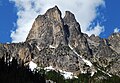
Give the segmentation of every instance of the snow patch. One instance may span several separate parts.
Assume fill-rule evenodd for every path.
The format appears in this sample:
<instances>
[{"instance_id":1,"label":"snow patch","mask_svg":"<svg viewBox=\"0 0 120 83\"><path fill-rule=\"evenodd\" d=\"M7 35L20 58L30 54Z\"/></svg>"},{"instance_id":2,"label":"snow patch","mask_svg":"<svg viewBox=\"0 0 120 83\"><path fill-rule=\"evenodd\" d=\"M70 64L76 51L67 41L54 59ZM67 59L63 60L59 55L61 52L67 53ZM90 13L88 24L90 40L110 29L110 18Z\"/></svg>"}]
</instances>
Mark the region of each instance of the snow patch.
<instances>
[{"instance_id":1,"label":"snow patch","mask_svg":"<svg viewBox=\"0 0 120 83\"><path fill-rule=\"evenodd\" d=\"M62 75L63 75L65 79L72 79L73 77L73 73L72 72L68 72L60 70L59 70Z\"/></svg>"},{"instance_id":2,"label":"snow patch","mask_svg":"<svg viewBox=\"0 0 120 83\"><path fill-rule=\"evenodd\" d=\"M54 70L56 69L51 66L48 67L45 67L44 70L51 71L49 70Z\"/></svg>"},{"instance_id":3,"label":"snow patch","mask_svg":"<svg viewBox=\"0 0 120 83\"><path fill-rule=\"evenodd\" d=\"M13 58L11 57L9 61L12 62Z\"/></svg>"},{"instance_id":4,"label":"snow patch","mask_svg":"<svg viewBox=\"0 0 120 83\"><path fill-rule=\"evenodd\" d=\"M55 49L57 47L50 45L49 44L49 48L51 48Z\"/></svg>"},{"instance_id":5,"label":"snow patch","mask_svg":"<svg viewBox=\"0 0 120 83\"><path fill-rule=\"evenodd\" d=\"M36 46L39 51L40 51L40 50L39 46Z\"/></svg>"},{"instance_id":6,"label":"snow patch","mask_svg":"<svg viewBox=\"0 0 120 83\"><path fill-rule=\"evenodd\" d=\"M93 64L89 61L85 59L75 51L73 47L69 44L70 45L68 45L73 52L78 56L81 58L82 58L82 59L86 64L87 65L91 67L92 65Z\"/></svg>"},{"instance_id":7,"label":"snow patch","mask_svg":"<svg viewBox=\"0 0 120 83\"><path fill-rule=\"evenodd\" d=\"M96 73L92 71L91 73L91 77Z\"/></svg>"},{"instance_id":8,"label":"snow patch","mask_svg":"<svg viewBox=\"0 0 120 83\"><path fill-rule=\"evenodd\" d=\"M111 75L108 73L107 73L104 71L98 68L98 70L99 70L110 77L112 77L112 75Z\"/></svg>"},{"instance_id":9,"label":"snow patch","mask_svg":"<svg viewBox=\"0 0 120 83\"><path fill-rule=\"evenodd\" d=\"M72 72L68 72L61 70L58 69L58 70L59 71L61 75L63 75L65 79L79 78L76 76L74 76ZM47 67L46 67L43 69L49 71L52 70L57 70L57 69L56 69L51 66Z\"/></svg>"},{"instance_id":10,"label":"snow patch","mask_svg":"<svg viewBox=\"0 0 120 83\"><path fill-rule=\"evenodd\" d=\"M36 67L37 69L37 64L31 61L29 63L29 67L31 70L32 72Z\"/></svg>"},{"instance_id":11,"label":"snow patch","mask_svg":"<svg viewBox=\"0 0 120 83\"><path fill-rule=\"evenodd\" d=\"M88 72L85 71L81 71L81 73L86 74Z\"/></svg>"},{"instance_id":12,"label":"snow patch","mask_svg":"<svg viewBox=\"0 0 120 83\"><path fill-rule=\"evenodd\" d=\"M87 65L91 67L92 65L92 63L90 61L86 60L83 58L82 59L86 64Z\"/></svg>"}]
</instances>

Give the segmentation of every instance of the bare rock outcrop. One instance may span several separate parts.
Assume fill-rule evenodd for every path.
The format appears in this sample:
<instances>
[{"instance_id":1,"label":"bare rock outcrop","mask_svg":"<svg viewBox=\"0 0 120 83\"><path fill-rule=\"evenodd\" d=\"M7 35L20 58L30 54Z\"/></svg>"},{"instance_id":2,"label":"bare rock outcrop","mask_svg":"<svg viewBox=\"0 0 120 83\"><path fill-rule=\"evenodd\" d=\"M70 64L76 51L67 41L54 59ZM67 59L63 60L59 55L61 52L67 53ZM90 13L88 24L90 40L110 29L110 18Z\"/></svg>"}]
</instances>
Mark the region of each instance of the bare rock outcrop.
<instances>
[{"instance_id":1,"label":"bare rock outcrop","mask_svg":"<svg viewBox=\"0 0 120 83\"><path fill-rule=\"evenodd\" d=\"M45 47L51 47L55 48L59 46L58 45L63 43L64 39L62 38L64 37L63 32L63 21L61 15L61 13L57 6L55 6L55 7L48 10L47 11L44 15L40 15L36 18L34 23L33 24L32 29L31 29L27 38L26 41L30 41L34 39L35 41L36 39L37 44L41 50L42 49Z\"/></svg>"},{"instance_id":2,"label":"bare rock outcrop","mask_svg":"<svg viewBox=\"0 0 120 83\"><path fill-rule=\"evenodd\" d=\"M70 11L66 11L65 14L64 18L61 17L61 12L56 5L55 7L48 9L46 13L43 15L39 15L35 20L25 42L21 43L4 44L0 44L0 57L5 57L10 61L12 57L16 57L18 59L18 63L22 63L20 62L23 61L25 65L28 65L30 61L32 61L36 63L39 67L45 67L52 66L56 69L72 72L76 75L80 74L81 73L85 73L89 72L92 76L93 71L94 73L101 69L102 72L120 76L120 33L115 33L111 35L108 39L101 38L97 36L93 35L89 36L88 35L81 32L80 25L75 18L74 13L73 15Z\"/></svg>"}]
</instances>

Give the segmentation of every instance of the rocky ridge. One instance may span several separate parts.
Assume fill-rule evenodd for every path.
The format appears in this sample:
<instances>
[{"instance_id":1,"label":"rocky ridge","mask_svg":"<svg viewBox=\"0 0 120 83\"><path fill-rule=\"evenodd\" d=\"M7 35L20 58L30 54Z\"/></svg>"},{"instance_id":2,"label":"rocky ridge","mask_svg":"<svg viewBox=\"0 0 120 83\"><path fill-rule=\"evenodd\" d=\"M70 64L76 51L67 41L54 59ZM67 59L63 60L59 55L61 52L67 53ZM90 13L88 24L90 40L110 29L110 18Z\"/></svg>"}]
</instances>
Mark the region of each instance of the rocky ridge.
<instances>
[{"instance_id":1,"label":"rocky ridge","mask_svg":"<svg viewBox=\"0 0 120 83\"><path fill-rule=\"evenodd\" d=\"M65 14L64 18L62 18L61 13L61 12L56 5L55 7L48 9L46 13L43 15L39 15L35 20L31 29L25 42L21 43L1 44L0 45L0 57L5 57L10 61L13 57L17 58L19 64L23 61L25 65L28 65L30 61L32 61L38 65L38 67L47 67L51 66L55 69L57 70L61 70L69 72L71 72L75 75L79 75L81 73L85 73L90 72L91 76L99 70L109 76L116 75L120 77L120 33L113 33L108 39L104 39L94 35L91 35L90 37L86 34L81 32L80 26L78 22L76 20L74 15L70 11L66 11Z\"/></svg>"}]
</instances>

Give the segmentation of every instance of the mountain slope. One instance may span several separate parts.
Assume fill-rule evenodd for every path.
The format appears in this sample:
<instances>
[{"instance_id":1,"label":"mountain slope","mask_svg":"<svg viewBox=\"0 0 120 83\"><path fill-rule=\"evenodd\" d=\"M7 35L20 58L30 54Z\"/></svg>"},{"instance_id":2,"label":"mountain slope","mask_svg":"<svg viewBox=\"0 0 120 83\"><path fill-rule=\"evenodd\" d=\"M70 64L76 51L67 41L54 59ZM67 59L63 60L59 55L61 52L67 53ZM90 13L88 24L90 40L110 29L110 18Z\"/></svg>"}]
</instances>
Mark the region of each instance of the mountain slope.
<instances>
[{"instance_id":1,"label":"mountain slope","mask_svg":"<svg viewBox=\"0 0 120 83\"><path fill-rule=\"evenodd\" d=\"M120 33L115 33L111 35L108 39L103 39L99 37L94 35L88 36L88 35L81 32L80 25L76 20L74 15L70 11L66 11L65 14L64 18L61 17L61 12L56 5L55 7L48 9L46 13L43 15L39 15L35 20L31 29L25 42L21 43L1 44L0 45L0 55L1 59L4 55L9 62L14 56L17 60L20 65L23 60L24 64L24 65L28 65L31 61L37 64L37 66L43 68L51 66L57 71L61 70L64 71L68 72L72 72L74 76L76 76L83 73L87 73L89 72L92 76L99 71L100 71L106 75L111 77L112 75L116 75L120 77L120 40L119 42L120 37Z\"/></svg>"}]
</instances>

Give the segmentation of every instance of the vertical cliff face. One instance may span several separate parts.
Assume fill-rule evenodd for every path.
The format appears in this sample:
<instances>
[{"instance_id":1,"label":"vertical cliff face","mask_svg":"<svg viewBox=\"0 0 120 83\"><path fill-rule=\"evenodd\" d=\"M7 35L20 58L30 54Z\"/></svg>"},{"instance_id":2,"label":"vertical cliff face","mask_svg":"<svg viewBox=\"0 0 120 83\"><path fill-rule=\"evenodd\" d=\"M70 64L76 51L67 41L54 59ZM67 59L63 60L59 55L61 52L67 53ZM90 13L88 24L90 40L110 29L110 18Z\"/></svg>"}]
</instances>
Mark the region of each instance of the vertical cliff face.
<instances>
[{"instance_id":1,"label":"vertical cliff face","mask_svg":"<svg viewBox=\"0 0 120 83\"><path fill-rule=\"evenodd\" d=\"M34 23L33 24L32 29L31 29L29 34L26 40L27 41L35 40L36 41L38 46L41 50L45 47L56 48L59 46L57 45L66 45L70 44L74 49L78 50L79 53L82 53L86 55L87 54L91 55L89 51L89 46L88 46L86 38L84 37L81 31L79 23L76 20L74 14L73 15L70 11L66 11L65 15L66 16L62 19L60 10L59 10L57 6L55 6L55 7L48 10L47 11L44 15L40 15L36 18ZM82 48L79 48L80 47Z\"/></svg>"},{"instance_id":2,"label":"vertical cliff face","mask_svg":"<svg viewBox=\"0 0 120 83\"><path fill-rule=\"evenodd\" d=\"M87 39L86 39L81 31L80 25L79 24L76 20L74 14L73 15L70 11L66 11L65 13L65 17L63 18L64 22L64 28L63 26L64 30L64 33L68 35L67 36L66 39L68 44L72 46L74 49L79 50L77 51L81 54L87 55L85 54L90 55L91 55L90 52L89 45L88 47Z\"/></svg>"},{"instance_id":3,"label":"vertical cliff face","mask_svg":"<svg viewBox=\"0 0 120 83\"><path fill-rule=\"evenodd\" d=\"M29 34L26 40L27 41L31 41L32 39L36 40L39 47L39 48L48 47L49 47L49 46L54 48L58 47L58 45L62 43L64 41L63 37L64 39L63 32L63 21L61 17L61 13L57 6L55 6L55 7L48 10L47 11L44 15L40 15L36 18L34 23L33 24L32 29L31 29Z\"/></svg>"},{"instance_id":4,"label":"vertical cliff face","mask_svg":"<svg viewBox=\"0 0 120 83\"><path fill-rule=\"evenodd\" d=\"M39 55L37 58L38 63L42 63L42 65L47 66L51 65L56 68L65 70L67 71L76 72L80 71L79 72L84 70L83 67L86 62L83 61L81 56L85 57L86 56L91 57L92 53L91 55L90 49L87 42L87 39L86 39L81 31L79 23L76 20L74 14L73 15L70 11L66 11L64 18L61 17L61 13L57 6L54 7L48 10L47 11L44 15L40 15L36 18L34 23L33 24L32 29L31 29L29 34L26 40L30 45L34 44L39 50L41 52L37 55ZM86 73L88 69L89 70L92 71L88 68L87 67L85 71Z\"/></svg>"},{"instance_id":5,"label":"vertical cliff face","mask_svg":"<svg viewBox=\"0 0 120 83\"><path fill-rule=\"evenodd\" d=\"M39 67L45 67L52 66L57 70L63 70L67 71L72 72L77 75L81 73L83 73L90 72L92 76L93 74L99 70L100 71L107 75L112 74L120 76L120 49L120 44L119 42L120 38L120 34L118 33L112 35L107 39L103 39L99 37L94 35L88 36L88 35L81 32L80 25L75 18L74 13L73 15L70 11L66 11L65 14L64 18L61 17L61 13L57 6L54 7L49 9L48 9L44 15L39 15L35 20L31 29L25 42L21 43L13 44L0 44L0 57L4 56L8 58L10 61L11 57L15 57L17 58L19 63L23 60L25 65L28 65L30 61L36 62Z\"/></svg>"}]
</instances>

